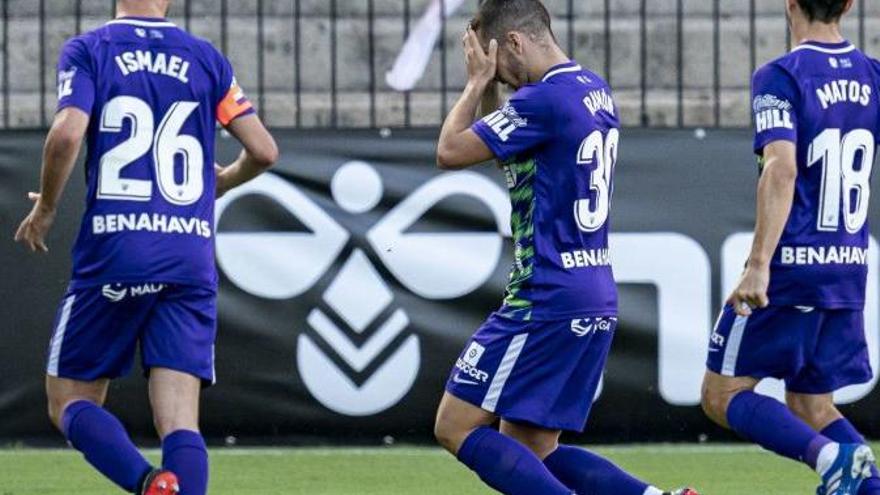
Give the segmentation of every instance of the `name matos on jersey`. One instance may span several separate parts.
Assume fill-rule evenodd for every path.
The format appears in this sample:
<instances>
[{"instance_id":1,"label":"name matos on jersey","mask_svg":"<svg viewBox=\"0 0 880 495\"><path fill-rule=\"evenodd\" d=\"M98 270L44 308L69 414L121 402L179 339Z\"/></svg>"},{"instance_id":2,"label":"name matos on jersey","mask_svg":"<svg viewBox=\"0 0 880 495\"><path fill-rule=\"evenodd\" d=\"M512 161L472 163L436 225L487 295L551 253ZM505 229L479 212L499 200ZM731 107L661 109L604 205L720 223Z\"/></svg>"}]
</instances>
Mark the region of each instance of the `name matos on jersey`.
<instances>
[{"instance_id":1,"label":"name matos on jersey","mask_svg":"<svg viewBox=\"0 0 880 495\"><path fill-rule=\"evenodd\" d=\"M777 128L794 129L794 126L791 114L792 108L792 104L788 101L781 99L774 95L768 94L755 97L753 103L753 107L755 115L756 128L758 133L771 129Z\"/></svg>"},{"instance_id":2,"label":"name matos on jersey","mask_svg":"<svg viewBox=\"0 0 880 495\"><path fill-rule=\"evenodd\" d=\"M528 120L520 117L516 109L508 102L500 109L484 117L483 120L498 136L502 142L507 142L510 136L516 129L524 127L528 125Z\"/></svg>"},{"instance_id":3,"label":"name matos on jersey","mask_svg":"<svg viewBox=\"0 0 880 495\"><path fill-rule=\"evenodd\" d=\"M158 52L154 53L147 50L136 50L132 51L127 51L113 57L124 77L134 73L145 71L155 74L159 74L175 78L184 83L190 83L187 74L191 64L181 57L174 55L169 55L162 52Z\"/></svg>"},{"instance_id":4,"label":"name matos on jersey","mask_svg":"<svg viewBox=\"0 0 880 495\"><path fill-rule=\"evenodd\" d=\"M871 103L872 90L870 85L862 83L858 81L841 79L840 80L827 83L816 89L817 96L823 109L827 109L834 105L846 102L859 104L866 107Z\"/></svg>"}]
</instances>

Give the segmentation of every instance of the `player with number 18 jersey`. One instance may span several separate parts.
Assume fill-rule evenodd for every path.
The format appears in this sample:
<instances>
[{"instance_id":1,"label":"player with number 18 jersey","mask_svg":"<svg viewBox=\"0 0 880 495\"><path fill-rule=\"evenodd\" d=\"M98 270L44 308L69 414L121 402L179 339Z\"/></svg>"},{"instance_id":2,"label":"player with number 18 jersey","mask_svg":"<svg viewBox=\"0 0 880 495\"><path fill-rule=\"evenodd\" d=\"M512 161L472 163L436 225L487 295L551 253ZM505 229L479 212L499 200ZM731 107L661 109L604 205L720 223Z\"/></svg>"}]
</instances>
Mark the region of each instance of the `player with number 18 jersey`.
<instances>
[{"instance_id":1,"label":"player with number 18 jersey","mask_svg":"<svg viewBox=\"0 0 880 495\"><path fill-rule=\"evenodd\" d=\"M878 62L869 58L849 42L827 43L808 41L760 69L753 78L753 107L756 130L754 151L762 157L765 146L776 141L795 142L797 154L797 176L791 212L770 265L769 307L747 316L737 316L731 306L725 308L715 331L708 363L709 369L724 376L776 377L786 379L788 391L806 394L826 394L848 385L868 382L872 376L865 340L864 311L868 266L870 182L880 130L880 114Z\"/></svg>"},{"instance_id":2,"label":"player with number 18 jersey","mask_svg":"<svg viewBox=\"0 0 880 495\"><path fill-rule=\"evenodd\" d=\"M209 43L193 36L163 19L124 17L71 40L63 47L58 67L59 110L73 106L91 116L87 137L86 181L87 185L86 209L73 252L73 276L62 305L51 344L48 369L50 375L87 381L124 375L131 368L135 343L141 338L145 368L166 367L195 375L210 384L214 379L212 348L215 334L217 278L214 259L214 213L215 191L214 148L216 121L224 125L254 110L236 83L230 63ZM101 330L112 329L113 337Z\"/></svg>"}]
</instances>

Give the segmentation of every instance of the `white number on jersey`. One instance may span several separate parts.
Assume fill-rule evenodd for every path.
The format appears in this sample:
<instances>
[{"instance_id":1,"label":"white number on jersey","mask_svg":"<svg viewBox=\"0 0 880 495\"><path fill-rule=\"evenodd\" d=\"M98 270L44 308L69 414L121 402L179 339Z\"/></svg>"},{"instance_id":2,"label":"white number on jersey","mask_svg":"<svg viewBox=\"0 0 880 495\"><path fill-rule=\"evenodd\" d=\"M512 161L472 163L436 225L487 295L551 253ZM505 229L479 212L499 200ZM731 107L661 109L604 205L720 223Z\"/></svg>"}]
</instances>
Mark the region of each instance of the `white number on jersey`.
<instances>
[{"instance_id":1,"label":"white number on jersey","mask_svg":"<svg viewBox=\"0 0 880 495\"><path fill-rule=\"evenodd\" d=\"M618 157L619 129L609 129L607 136L603 136L602 132L597 130L592 133L582 142L578 154L577 163L581 165L592 166L595 161L599 161L590 176L590 189L595 195L595 200L585 199L577 200L574 205L574 215L579 228L585 232L595 232L602 228L609 216L612 187L612 176Z\"/></svg>"},{"instance_id":2,"label":"white number on jersey","mask_svg":"<svg viewBox=\"0 0 880 495\"><path fill-rule=\"evenodd\" d=\"M826 129L815 138L808 151L808 167L821 162L823 166L823 174L817 226L818 231L833 232L838 231L842 208L845 228L851 234L859 232L867 220L870 192L870 179L875 156L875 137L870 131L863 129L856 129L842 136L841 129ZM856 159L860 159L860 167L856 169Z\"/></svg>"},{"instance_id":3,"label":"white number on jersey","mask_svg":"<svg viewBox=\"0 0 880 495\"><path fill-rule=\"evenodd\" d=\"M204 166L204 155L202 146L195 137L180 134L183 125L198 106L197 102L177 102L171 106L156 129L153 114L149 105L139 98L128 96L118 96L108 102L101 113L100 132L117 133L122 132L124 120L129 120L131 128L131 137L105 153L100 159L97 197L101 199L136 201L149 201L152 196L152 182L147 180L120 177L123 169L152 150L155 173L160 192L166 200L175 205L188 205L196 202L204 192L203 170ZM175 159L180 156L183 168L182 182L178 183L175 177Z\"/></svg>"}]
</instances>

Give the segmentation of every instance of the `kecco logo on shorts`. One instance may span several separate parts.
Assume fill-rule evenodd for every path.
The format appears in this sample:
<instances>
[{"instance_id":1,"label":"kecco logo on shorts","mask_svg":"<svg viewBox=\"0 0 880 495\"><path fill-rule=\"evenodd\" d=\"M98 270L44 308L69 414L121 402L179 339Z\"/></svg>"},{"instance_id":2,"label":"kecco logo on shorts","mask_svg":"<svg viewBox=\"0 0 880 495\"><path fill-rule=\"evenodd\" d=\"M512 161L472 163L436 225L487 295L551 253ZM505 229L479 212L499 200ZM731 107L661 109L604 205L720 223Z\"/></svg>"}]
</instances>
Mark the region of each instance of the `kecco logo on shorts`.
<instances>
[{"instance_id":1,"label":"kecco logo on shorts","mask_svg":"<svg viewBox=\"0 0 880 495\"><path fill-rule=\"evenodd\" d=\"M397 303L388 281L376 266L377 261L407 290L426 300L455 299L470 293L487 282L499 263L505 237L511 236L508 223L510 207L506 192L485 177L469 171L440 175L414 191L365 232L365 242L353 244L352 235L297 187L275 175L266 174L224 196L216 206L217 225L228 207L243 197L256 195L272 200L302 222L310 232L217 232L217 255L219 266L234 285L251 295L270 300L290 300L306 294L327 274L334 276L320 296L319 304L308 312L304 322L293 322L290 330L299 329L296 350L297 369L301 379L314 398L333 411L352 416L375 415L397 404L410 391L420 369L421 353L419 336L410 329L410 317ZM426 233L408 232L435 204L453 195L465 195L484 203L492 213L498 232ZM383 180L373 166L355 160L340 167L331 180L332 199L347 213L362 215L372 211L383 197ZM483 353L475 349L475 361Z\"/></svg>"}]
</instances>

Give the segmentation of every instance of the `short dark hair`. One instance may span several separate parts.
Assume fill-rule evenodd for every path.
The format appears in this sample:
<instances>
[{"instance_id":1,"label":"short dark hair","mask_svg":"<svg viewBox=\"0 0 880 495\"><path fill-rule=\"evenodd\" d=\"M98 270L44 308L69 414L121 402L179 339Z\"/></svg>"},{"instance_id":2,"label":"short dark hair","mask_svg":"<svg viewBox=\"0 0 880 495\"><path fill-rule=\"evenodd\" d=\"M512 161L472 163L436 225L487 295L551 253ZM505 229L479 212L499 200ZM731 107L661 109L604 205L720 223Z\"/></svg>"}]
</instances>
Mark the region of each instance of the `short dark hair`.
<instances>
[{"instance_id":1,"label":"short dark hair","mask_svg":"<svg viewBox=\"0 0 880 495\"><path fill-rule=\"evenodd\" d=\"M818 21L825 23L832 23L838 21L843 16L848 0L798 0L800 7L806 14L810 22Z\"/></svg>"},{"instance_id":2,"label":"short dark hair","mask_svg":"<svg viewBox=\"0 0 880 495\"><path fill-rule=\"evenodd\" d=\"M480 4L478 13L471 23L471 27L475 30L479 30L484 39L497 39L501 44L505 35L511 31L519 31L539 38L548 33L553 37L550 14L546 8L540 0L483 0Z\"/></svg>"}]
</instances>

